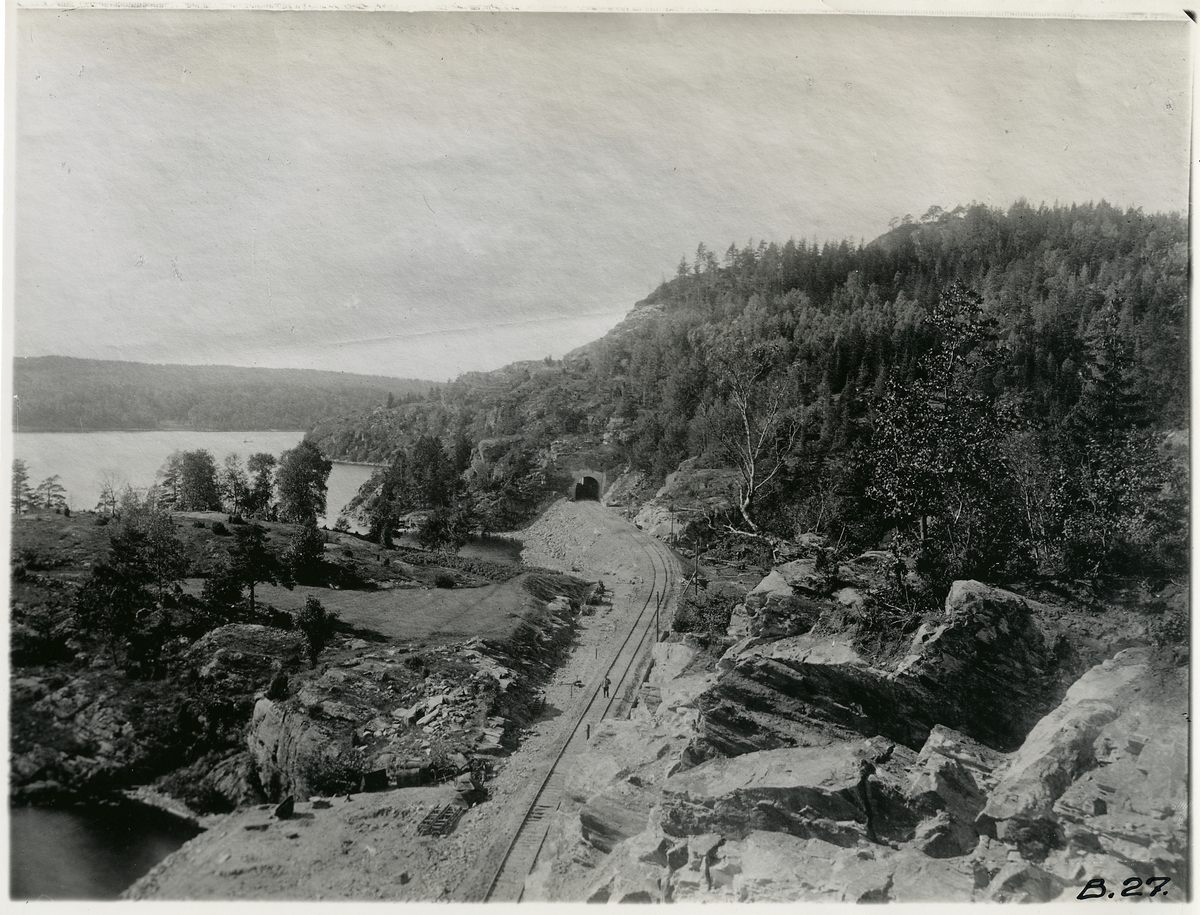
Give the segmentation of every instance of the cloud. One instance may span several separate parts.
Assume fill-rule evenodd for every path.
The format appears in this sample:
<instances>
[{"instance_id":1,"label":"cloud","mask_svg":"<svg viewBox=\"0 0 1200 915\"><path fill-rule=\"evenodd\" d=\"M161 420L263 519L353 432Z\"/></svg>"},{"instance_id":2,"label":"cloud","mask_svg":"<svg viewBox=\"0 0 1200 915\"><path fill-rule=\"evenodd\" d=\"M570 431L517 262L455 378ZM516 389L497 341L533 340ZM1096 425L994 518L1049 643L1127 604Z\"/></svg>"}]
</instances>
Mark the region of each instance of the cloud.
<instances>
[{"instance_id":1,"label":"cloud","mask_svg":"<svg viewBox=\"0 0 1200 915\"><path fill-rule=\"evenodd\" d=\"M17 350L186 362L213 360L381 371L392 362L440 375L565 352L603 332L702 241L718 250L758 238L870 239L896 215L970 202L1107 200L1152 210L1183 209L1187 200L1188 35L1175 23L841 17L229 13L18 11Z\"/></svg>"}]
</instances>

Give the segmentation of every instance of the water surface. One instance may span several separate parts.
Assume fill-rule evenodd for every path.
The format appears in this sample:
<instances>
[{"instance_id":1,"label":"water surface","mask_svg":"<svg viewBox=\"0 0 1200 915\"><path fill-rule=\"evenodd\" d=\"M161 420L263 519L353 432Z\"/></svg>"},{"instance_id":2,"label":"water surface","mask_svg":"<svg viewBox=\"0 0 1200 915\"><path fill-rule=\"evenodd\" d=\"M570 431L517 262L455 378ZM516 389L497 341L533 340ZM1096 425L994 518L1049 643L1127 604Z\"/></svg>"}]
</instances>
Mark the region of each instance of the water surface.
<instances>
[{"instance_id":1,"label":"water surface","mask_svg":"<svg viewBox=\"0 0 1200 915\"><path fill-rule=\"evenodd\" d=\"M265 452L276 456L296 446L304 438L301 431L211 432L182 431L148 432L20 433L14 434L14 456L27 462L31 488L47 477L58 474L71 510L90 510L95 508L106 480L119 488L129 485L138 490L155 484L158 472L172 452L205 449L211 453L219 467L227 455L236 453L243 463L252 453ZM318 523L332 526L338 515L374 470L371 466L335 463L328 482L326 518L318 519Z\"/></svg>"},{"instance_id":2,"label":"water surface","mask_svg":"<svg viewBox=\"0 0 1200 915\"><path fill-rule=\"evenodd\" d=\"M135 805L94 806L53 809L32 807L10 808L10 897L24 900L113 899L174 850L198 833L196 829L164 814Z\"/></svg>"}]
</instances>

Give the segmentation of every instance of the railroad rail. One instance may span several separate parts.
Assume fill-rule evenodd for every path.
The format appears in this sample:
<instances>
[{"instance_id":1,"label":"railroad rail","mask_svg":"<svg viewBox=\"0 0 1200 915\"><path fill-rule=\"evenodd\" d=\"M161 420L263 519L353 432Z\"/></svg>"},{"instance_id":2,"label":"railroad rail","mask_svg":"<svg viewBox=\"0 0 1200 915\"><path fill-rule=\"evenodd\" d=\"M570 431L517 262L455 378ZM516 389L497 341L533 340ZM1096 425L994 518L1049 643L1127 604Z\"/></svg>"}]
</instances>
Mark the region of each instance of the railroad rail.
<instances>
[{"instance_id":1,"label":"railroad rail","mask_svg":"<svg viewBox=\"0 0 1200 915\"><path fill-rule=\"evenodd\" d=\"M565 770L560 764L570 749L581 750L586 742L587 725L601 721L612 713L627 714L639 685L638 678L645 653L658 637L655 621L663 608L670 605L678 578L672 568L674 561L667 549L644 536L636 541L650 561L655 576L643 604L606 669L596 680L590 696L559 746L551 764L529 803L519 826L509 841L505 852L490 881L484 898L488 901L519 901L523 892L525 880L534 867L549 828L549 815L558 808L566 782ZM615 686L607 697L602 695L602 685L605 677ZM616 670L620 677L611 677Z\"/></svg>"}]
</instances>

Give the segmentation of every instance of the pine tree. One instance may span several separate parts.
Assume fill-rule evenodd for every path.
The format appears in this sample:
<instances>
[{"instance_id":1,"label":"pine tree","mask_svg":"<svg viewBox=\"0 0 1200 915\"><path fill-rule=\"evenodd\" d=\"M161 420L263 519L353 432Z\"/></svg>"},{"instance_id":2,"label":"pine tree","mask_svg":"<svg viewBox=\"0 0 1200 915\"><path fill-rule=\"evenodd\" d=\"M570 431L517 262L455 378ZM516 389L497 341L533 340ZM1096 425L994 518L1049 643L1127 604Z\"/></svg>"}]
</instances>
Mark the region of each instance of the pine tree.
<instances>
[{"instance_id":1,"label":"pine tree","mask_svg":"<svg viewBox=\"0 0 1200 915\"><path fill-rule=\"evenodd\" d=\"M31 502L31 494L28 482L29 476L26 462L20 459L14 459L12 466L12 507L14 515L20 515Z\"/></svg>"}]
</instances>

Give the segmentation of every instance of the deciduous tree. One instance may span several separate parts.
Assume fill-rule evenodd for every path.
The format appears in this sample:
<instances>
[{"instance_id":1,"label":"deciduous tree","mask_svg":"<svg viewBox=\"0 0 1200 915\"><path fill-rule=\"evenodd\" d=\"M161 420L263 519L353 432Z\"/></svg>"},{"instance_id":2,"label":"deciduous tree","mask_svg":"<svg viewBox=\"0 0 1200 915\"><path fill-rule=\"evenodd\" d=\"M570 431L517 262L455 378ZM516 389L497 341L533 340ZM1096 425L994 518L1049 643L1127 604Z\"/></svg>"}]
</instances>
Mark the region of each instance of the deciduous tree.
<instances>
[{"instance_id":1,"label":"deciduous tree","mask_svg":"<svg viewBox=\"0 0 1200 915\"><path fill-rule=\"evenodd\" d=\"M738 509L747 527L755 533L760 529L753 516L755 500L783 469L801 428L800 420L789 401L787 386L780 374L784 353L779 341L759 339L737 327L721 331L713 329L698 336L716 380L717 401L709 404L703 418L710 436L719 442L723 453L740 474Z\"/></svg>"},{"instance_id":2,"label":"deciduous tree","mask_svg":"<svg viewBox=\"0 0 1200 915\"><path fill-rule=\"evenodd\" d=\"M211 453L203 448L190 451L182 452L179 459L176 508L182 511L206 511L220 509L220 498L217 482L217 470L215 461Z\"/></svg>"},{"instance_id":3,"label":"deciduous tree","mask_svg":"<svg viewBox=\"0 0 1200 915\"><path fill-rule=\"evenodd\" d=\"M273 454L260 452L251 455L247 461L247 470L250 476L250 490L248 495L246 509L249 514L262 518L271 518L274 484L274 473L278 462Z\"/></svg>"},{"instance_id":4,"label":"deciduous tree","mask_svg":"<svg viewBox=\"0 0 1200 915\"><path fill-rule=\"evenodd\" d=\"M240 515L246 512L250 497L250 483L245 469L236 453L230 453L224 459L217 480L219 493L223 508L229 514Z\"/></svg>"},{"instance_id":5,"label":"deciduous tree","mask_svg":"<svg viewBox=\"0 0 1200 915\"><path fill-rule=\"evenodd\" d=\"M276 474L276 483L280 518L285 521L300 522L315 518L324 512L325 508L328 478L333 464L324 457L315 445L305 439L297 447L283 453Z\"/></svg>"}]
</instances>

